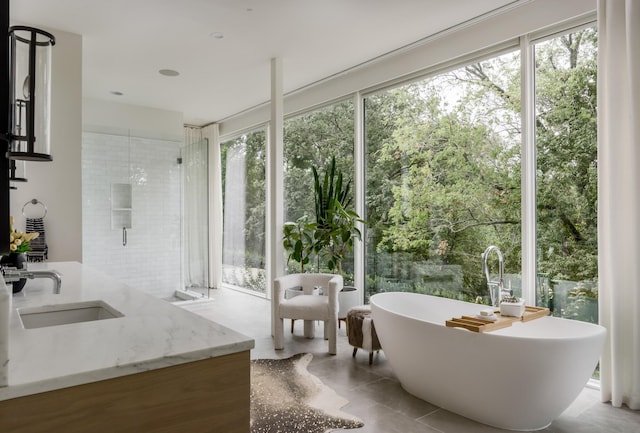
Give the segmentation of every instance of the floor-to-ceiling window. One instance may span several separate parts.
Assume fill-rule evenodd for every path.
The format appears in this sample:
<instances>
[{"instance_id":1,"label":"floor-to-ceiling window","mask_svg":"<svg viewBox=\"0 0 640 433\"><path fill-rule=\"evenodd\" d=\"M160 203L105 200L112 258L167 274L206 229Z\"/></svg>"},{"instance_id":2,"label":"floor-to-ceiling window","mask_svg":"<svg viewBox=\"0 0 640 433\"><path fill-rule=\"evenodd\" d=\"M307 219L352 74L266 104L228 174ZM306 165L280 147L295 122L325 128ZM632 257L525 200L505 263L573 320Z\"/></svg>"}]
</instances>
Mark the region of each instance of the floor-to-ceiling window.
<instances>
[{"instance_id":1,"label":"floor-to-ceiling window","mask_svg":"<svg viewBox=\"0 0 640 433\"><path fill-rule=\"evenodd\" d=\"M533 41L535 61L531 64L535 85L532 93L522 92L520 50L470 63L456 69L369 95L365 99L366 187L366 293L399 290L488 302L486 279L481 271L480 255L485 247L493 244L501 248L505 258L506 285L517 295L521 294L522 224L521 207L535 207L536 304L550 307L554 315L597 323L597 200L596 91L597 37L595 27L582 27ZM523 198L521 191L521 146L535 147L535 198ZM535 116L528 127L535 131L535 140L521 144L520 108L523 94L535 107Z\"/></svg>"},{"instance_id":2,"label":"floor-to-ceiling window","mask_svg":"<svg viewBox=\"0 0 640 433\"><path fill-rule=\"evenodd\" d=\"M553 315L597 323L597 291L598 263L597 256L597 142L596 87L597 65L597 33L594 27L587 27L535 42L535 71L536 143L537 165L536 175L537 197L537 232L538 304L551 307Z\"/></svg>"},{"instance_id":3,"label":"floor-to-ceiling window","mask_svg":"<svg viewBox=\"0 0 640 433\"><path fill-rule=\"evenodd\" d=\"M266 161L266 133L264 129L246 133L221 143L222 180L223 184L223 283L260 293L266 293L265 258L265 215L266 193L265 165Z\"/></svg>"},{"instance_id":4,"label":"floor-to-ceiling window","mask_svg":"<svg viewBox=\"0 0 640 433\"><path fill-rule=\"evenodd\" d=\"M474 301L481 297L487 303L489 298L480 257L488 245L498 245L505 256L506 284L517 294L520 288L521 245L520 142L520 56L517 50L473 62L434 76L367 96L365 102L366 186L366 295L386 291L411 291ZM490 263L495 273L498 265Z\"/></svg>"},{"instance_id":5,"label":"floor-to-ceiling window","mask_svg":"<svg viewBox=\"0 0 640 433\"><path fill-rule=\"evenodd\" d=\"M284 154L285 168L284 177L285 199L285 220L294 222L305 216L311 222L315 221L313 166L322 177L335 156L336 168L343 173L345 184L354 180L354 104L351 100L341 102L290 118L284 123ZM314 257L306 270L315 271L327 271L327 258L321 254ZM349 254L343 263L345 281L353 282L353 255ZM290 272L300 272L299 264L289 260L288 267ZM350 202L353 202L353 187L349 187Z\"/></svg>"}]
</instances>

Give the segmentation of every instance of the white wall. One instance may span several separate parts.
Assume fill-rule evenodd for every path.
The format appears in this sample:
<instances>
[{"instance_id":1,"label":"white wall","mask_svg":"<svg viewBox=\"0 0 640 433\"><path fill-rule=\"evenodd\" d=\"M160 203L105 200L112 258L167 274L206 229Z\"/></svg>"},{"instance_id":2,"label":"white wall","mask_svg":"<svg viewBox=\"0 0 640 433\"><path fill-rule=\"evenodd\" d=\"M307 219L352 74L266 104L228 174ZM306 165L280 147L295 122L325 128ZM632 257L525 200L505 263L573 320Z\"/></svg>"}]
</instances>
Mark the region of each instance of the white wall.
<instances>
[{"instance_id":1,"label":"white wall","mask_svg":"<svg viewBox=\"0 0 640 433\"><path fill-rule=\"evenodd\" d=\"M139 137L182 142L184 138L183 126L184 122L182 112L172 111L139 106L108 101L85 98L83 102L83 131L122 135L128 135Z\"/></svg>"},{"instance_id":2,"label":"white wall","mask_svg":"<svg viewBox=\"0 0 640 433\"><path fill-rule=\"evenodd\" d=\"M57 39L52 51L51 138L51 149L53 162L27 162L27 183L16 183L18 189L11 192L10 209L16 228L24 229L25 223L22 211L23 205L35 197L49 208L44 222L50 261L82 261L81 159L82 91L82 39L80 35L64 32L53 29L43 29L52 33Z\"/></svg>"}]
</instances>

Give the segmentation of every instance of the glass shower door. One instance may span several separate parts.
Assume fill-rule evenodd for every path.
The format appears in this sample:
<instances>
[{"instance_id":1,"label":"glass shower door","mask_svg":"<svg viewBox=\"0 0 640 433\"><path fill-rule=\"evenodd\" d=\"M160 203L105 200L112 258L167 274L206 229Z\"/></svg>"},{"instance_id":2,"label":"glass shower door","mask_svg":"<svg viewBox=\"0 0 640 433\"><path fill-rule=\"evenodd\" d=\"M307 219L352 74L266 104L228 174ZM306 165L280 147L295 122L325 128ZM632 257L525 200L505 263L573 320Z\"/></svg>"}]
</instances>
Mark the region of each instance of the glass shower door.
<instances>
[{"instance_id":1,"label":"glass shower door","mask_svg":"<svg viewBox=\"0 0 640 433\"><path fill-rule=\"evenodd\" d=\"M180 142L133 136L127 131L120 134L111 134L84 131L83 135L82 156L83 232L83 263L97 269L134 288L139 289L160 298L170 298L182 285L181 267L182 257L181 227L182 213L181 193Z\"/></svg>"}]
</instances>

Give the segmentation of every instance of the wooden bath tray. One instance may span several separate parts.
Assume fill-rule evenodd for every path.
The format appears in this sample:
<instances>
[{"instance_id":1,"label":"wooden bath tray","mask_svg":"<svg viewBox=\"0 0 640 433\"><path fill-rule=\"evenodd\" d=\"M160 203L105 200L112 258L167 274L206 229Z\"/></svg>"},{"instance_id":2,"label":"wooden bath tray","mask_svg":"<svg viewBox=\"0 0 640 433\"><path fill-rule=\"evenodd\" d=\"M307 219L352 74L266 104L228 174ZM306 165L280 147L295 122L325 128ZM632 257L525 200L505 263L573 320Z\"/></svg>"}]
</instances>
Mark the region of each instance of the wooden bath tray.
<instances>
[{"instance_id":1,"label":"wooden bath tray","mask_svg":"<svg viewBox=\"0 0 640 433\"><path fill-rule=\"evenodd\" d=\"M549 315L551 311L547 308L531 306L525 306L525 311L523 317L520 319L525 322L532 320Z\"/></svg>"},{"instance_id":2,"label":"wooden bath tray","mask_svg":"<svg viewBox=\"0 0 640 433\"><path fill-rule=\"evenodd\" d=\"M446 321L446 327L461 327L474 332L489 332L511 326L513 322L521 321L525 322L546 316L551 312L548 308L529 306L525 306L525 311L523 317L501 317L499 311L495 313L498 317L497 321L492 321L469 316L463 316L460 318L454 318Z\"/></svg>"}]
</instances>

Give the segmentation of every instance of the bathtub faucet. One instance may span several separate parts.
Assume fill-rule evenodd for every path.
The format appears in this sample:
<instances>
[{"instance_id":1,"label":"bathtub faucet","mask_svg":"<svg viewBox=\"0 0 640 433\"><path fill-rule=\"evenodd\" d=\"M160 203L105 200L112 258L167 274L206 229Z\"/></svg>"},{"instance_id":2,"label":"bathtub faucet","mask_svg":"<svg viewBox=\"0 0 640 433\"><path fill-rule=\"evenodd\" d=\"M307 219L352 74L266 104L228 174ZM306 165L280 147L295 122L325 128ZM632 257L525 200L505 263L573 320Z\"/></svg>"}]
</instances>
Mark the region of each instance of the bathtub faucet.
<instances>
[{"instance_id":1,"label":"bathtub faucet","mask_svg":"<svg viewBox=\"0 0 640 433\"><path fill-rule=\"evenodd\" d=\"M492 245L487 248L482 255L482 269L485 274L490 295L492 307L497 307L503 295L507 295L504 284L504 266L503 255L498 247ZM488 262L488 257L491 252L495 252L498 257L499 266L498 281L492 280L490 278Z\"/></svg>"}]
</instances>

